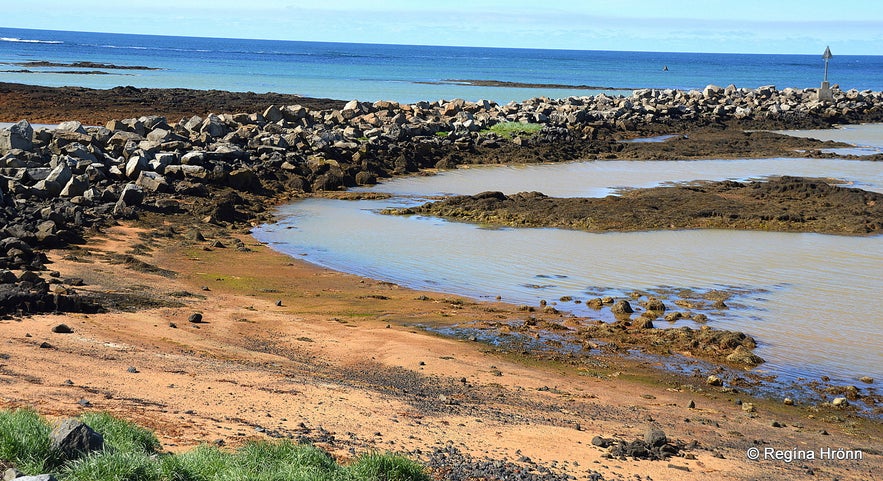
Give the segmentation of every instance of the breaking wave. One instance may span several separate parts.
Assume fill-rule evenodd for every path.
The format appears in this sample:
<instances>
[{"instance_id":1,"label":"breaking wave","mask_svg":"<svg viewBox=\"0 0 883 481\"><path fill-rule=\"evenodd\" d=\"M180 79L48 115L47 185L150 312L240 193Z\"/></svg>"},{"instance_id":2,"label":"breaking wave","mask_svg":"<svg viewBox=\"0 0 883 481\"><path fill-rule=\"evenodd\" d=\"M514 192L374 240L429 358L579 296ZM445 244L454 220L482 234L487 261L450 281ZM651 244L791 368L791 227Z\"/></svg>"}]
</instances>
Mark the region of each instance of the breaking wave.
<instances>
[{"instance_id":1,"label":"breaking wave","mask_svg":"<svg viewBox=\"0 0 883 481\"><path fill-rule=\"evenodd\" d=\"M32 39L24 39L12 37L0 37L0 41L8 42L23 43L48 44L63 44L63 41L44 40Z\"/></svg>"}]
</instances>

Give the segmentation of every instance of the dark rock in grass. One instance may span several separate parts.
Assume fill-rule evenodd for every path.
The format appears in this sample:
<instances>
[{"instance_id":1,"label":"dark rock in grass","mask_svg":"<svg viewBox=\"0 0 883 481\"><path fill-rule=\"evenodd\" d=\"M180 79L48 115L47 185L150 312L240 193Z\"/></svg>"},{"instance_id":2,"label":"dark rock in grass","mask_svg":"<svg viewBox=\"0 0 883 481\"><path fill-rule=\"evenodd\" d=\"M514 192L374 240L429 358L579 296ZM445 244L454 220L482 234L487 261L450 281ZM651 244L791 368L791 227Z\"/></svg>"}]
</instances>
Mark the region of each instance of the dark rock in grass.
<instances>
[{"instance_id":1,"label":"dark rock in grass","mask_svg":"<svg viewBox=\"0 0 883 481\"><path fill-rule=\"evenodd\" d=\"M50 433L51 446L61 452L68 459L74 459L92 452L102 450L104 446L104 441L102 435L96 432L91 428L79 420L74 418L66 418Z\"/></svg>"},{"instance_id":2,"label":"dark rock in grass","mask_svg":"<svg viewBox=\"0 0 883 481\"><path fill-rule=\"evenodd\" d=\"M65 334L70 334L74 332L72 328L63 323L52 327L51 331L54 333Z\"/></svg>"},{"instance_id":3,"label":"dark rock in grass","mask_svg":"<svg viewBox=\"0 0 883 481\"><path fill-rule=\"evenodd\" d=\"M192 313L188 318L188 322L196 324L204 322L203 321L203 315L200 313Z\"/></svg>"}]
</instances>

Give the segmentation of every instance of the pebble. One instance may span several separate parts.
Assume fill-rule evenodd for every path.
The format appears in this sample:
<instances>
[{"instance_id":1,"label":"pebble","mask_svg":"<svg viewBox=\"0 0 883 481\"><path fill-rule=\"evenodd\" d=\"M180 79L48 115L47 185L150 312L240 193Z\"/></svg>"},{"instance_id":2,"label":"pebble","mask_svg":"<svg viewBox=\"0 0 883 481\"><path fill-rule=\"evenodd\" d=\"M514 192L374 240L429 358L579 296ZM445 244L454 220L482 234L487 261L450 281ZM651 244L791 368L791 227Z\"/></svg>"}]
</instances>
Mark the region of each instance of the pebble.
<instances>
[{"instance_id":1,"label":"pebble","mask_svg":"<svg viewBox=\"0 0 883 481\"><path fill-rule=\"evenodd\" d=\"M188 322L193 323L202 323L203 321L203 315L200 313L192 313L188 318Z\"/></svg>"},{"instance_id":2,"label":"pebble","mask_svg":"<svg viewBox=\"0 0 883 481\"><path fill-rule=\"evenodd\" d=\"M51 332L56 333L65 334L69 334L74 332L72 328L71 328L67 325L63 323L52 327Z\"/></svg>"}]
</instances>

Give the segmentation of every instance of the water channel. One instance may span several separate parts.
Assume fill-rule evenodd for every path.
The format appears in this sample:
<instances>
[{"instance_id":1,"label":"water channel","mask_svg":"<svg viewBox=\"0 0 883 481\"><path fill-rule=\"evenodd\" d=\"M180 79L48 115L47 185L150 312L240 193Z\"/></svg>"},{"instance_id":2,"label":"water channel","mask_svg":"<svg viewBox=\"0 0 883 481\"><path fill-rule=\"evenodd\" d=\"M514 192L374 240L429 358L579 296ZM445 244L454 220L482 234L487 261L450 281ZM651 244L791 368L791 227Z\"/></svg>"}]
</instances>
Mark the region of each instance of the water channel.
<instances>
[{"instance_id":1,"label":"water channel","mask_svg":"<svg viewBox=\"0 0 883 481\"><path fill-rule=\"evenodd\" d=\"M383 208L421 203L430 196L498 190L508 193L536 190L552 196L605 196L625 187L643 187L694 180L739 180L785 175L834 178L865 189L883 192L883 162L837 159L780 159L676 161L595 161L545 165L481 167L447 171L435 176L396 179L366 190L393 193L390 199L350 201L327 199L308 199L278 208L278 222L255 229L254 236L282 252L333 269L397 283L403 286L488 299L498 296L511 303L537 305L541 299L553 302L566 295L580 301L604 295L625 296L636 290L664 295L686 289L700 293L712 290L730 291L729 309L709 313L709 326L748 332L760 342L756 353L767 360L756 372L775 375L785 382L830 376L834 382L857 384L860 376L872 376L878 389L883 379L883 318L877 302L883 290L883 237L859 237L813 234L714 230L693 230L617 233L592 233L555 229L496 228L419 216L401 217L378 214ZM605 314L570 301L557 303L557 309L602 320ZM692 320L670 324L698 327ZM878 127L879 147L883 147L883 128Z\"/></svg>"}]
</instances>

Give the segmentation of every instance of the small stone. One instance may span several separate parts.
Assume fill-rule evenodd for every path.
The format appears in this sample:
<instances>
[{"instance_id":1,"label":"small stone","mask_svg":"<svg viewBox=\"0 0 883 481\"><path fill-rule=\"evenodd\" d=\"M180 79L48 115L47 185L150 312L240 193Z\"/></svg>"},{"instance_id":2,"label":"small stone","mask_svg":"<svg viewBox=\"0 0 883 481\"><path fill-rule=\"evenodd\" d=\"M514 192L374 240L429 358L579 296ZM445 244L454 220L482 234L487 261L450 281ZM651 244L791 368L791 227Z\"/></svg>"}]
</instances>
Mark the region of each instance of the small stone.
<instances>
[{"instance_id":1,"label":"small stone","mask_svg":"<svg viewBox=\"0 0 883 481\"><path fill-rule=\"evenodd\" d=\"M847 398L843 397L837 397L839 398L835 398L832 402L832 406L837 407L848 407L849 405Z\"/></svg>"},{"instance_id":2,"label":"small stone","mask_svg":"<svg viewBox=\"0 0 883 481\"><path fill-rule=\"evenodd\" d=\"M175 329L173 328L177 328L177 327L176 323L172 322L169 322L169 327Z\"/></svg>"},{"instance_id":3,"label":"small stone","mask_svg":"<svg viewBox=\"0 0 883 481\"><path fill-rule=\"evenodd\" d=\"M794 405L794 400L786 397L787 398L784 398L783 402L785 405L792 406Z\"/></svg>"},{"instance_id":4,"label":"small stone","mask_svg":"<svg viewBox=\"0 0 883 481\"><path fill-rule=\"evenodd\" d=\"M192 313L188 318L188 322L193 323L202 323L203 321L203 317L201 313Z\"/></svg>"},{"instance_id":5,"label":"small stone","mask_svg":"<svg viewBox=\"0 0 883 481\"><path fill-rule=\"evenodd\" d=\"M754 407L753 403L742 403L742 410L745 412L752 413L756 412L756 408Z\"/></svg>"},{"instance_id":6,"label":"small stone","mask_svg":"<svg viewBox=\"0 0 883 481\"><path fill-rule=\"evenodd\" d=\"M281 307L283 304L282 300L277 300L275 303L275 304L277 307Z\"/></svg>"},{"instance_id":7,"label":"small stone","mask_svg":"<svg viewBox=\"0 0 883 481\"><path fill-rule=\"evenodd\" d=\"M51 331L54 333L67 334L74 333L73 329L68 326L67 325L62 323L53 327L52 327Z\"/></svg>"},{"instance_id":8,"label":"small stone","mask_svg":"<svg viewBox=\"0 0 883 481\"><path fill-rule=\"evenodd\" d=\"M690 409L695 409L696 406L694 401L692 399L688 404L687 408L688 407Z\"/></svg>"},{"instance_id":9,"label":"small stone","mask_svg":"<svg viewBox=\"0 0 883 481\"><path fill-rule=\"evenodd\" d=\"M51 343L46 342L42 342L39 346L39 348L44 349L50 349L54 347L50 344Z\"/></svg>"},{"instance_id":10,"label":"small stone","mask_svg":"<svg viewBox=\"0 0 883 481\"><path fill-rule=\"evenodd\" d=\"M864 376L860 378L859 381L865 383L870 384L874 383L874 378L873 378L869 376Z\"/></svg>"},{"instance_id":11,"label":"small stone","mask_svg":"<svg viewBox=\"0 0 883 481\"><path fill-rule=\"evenodd\" d=\"M8 468L4 473L3 481L11 481L24 475L25 474L14 468Z\"/></svg>"},{"instance_id":12,"label":"small stone","mask_svg":"<svg viewBox=\"0 0 883 481\"><path fill-rule=\"evenodd\" d=\"M594 436L591 442L593 446L597 446L603 448L608 448L610 445L610 441L600 436Z\"/></svg>"},{"instance_id":13,"label":"small stone","mask_svg":"<svg viewBox=\"0 0 883 481\"><path fill-rule=\"evenodd\" d=\"M719 377L715 375L710 375L706 380L706 384L710 385L711 386L722 386L723 384L723 380Z\"/></svg>"},{"instance_id":14,"label":"small stone","mask_svg":"<svg viewBox=\"0 0 883 481\"><path fill-rule=\"evenodd\" d=\"M127 368L127 372L132 373L137 373L141 372L135 367L133 366L129 366L131 367Z\"/></svg>"},{"instance_id":15,"label":"small stone","mask_svg":"<svg viewBox=\"0 0 883 481\"><path fill-rule=\"evenodd\" d=\"M91 407L92 405L92 403L86 399L82 398L78 400L77 403L78 404L83 407Z\"/></svg>"}]
</instances>

